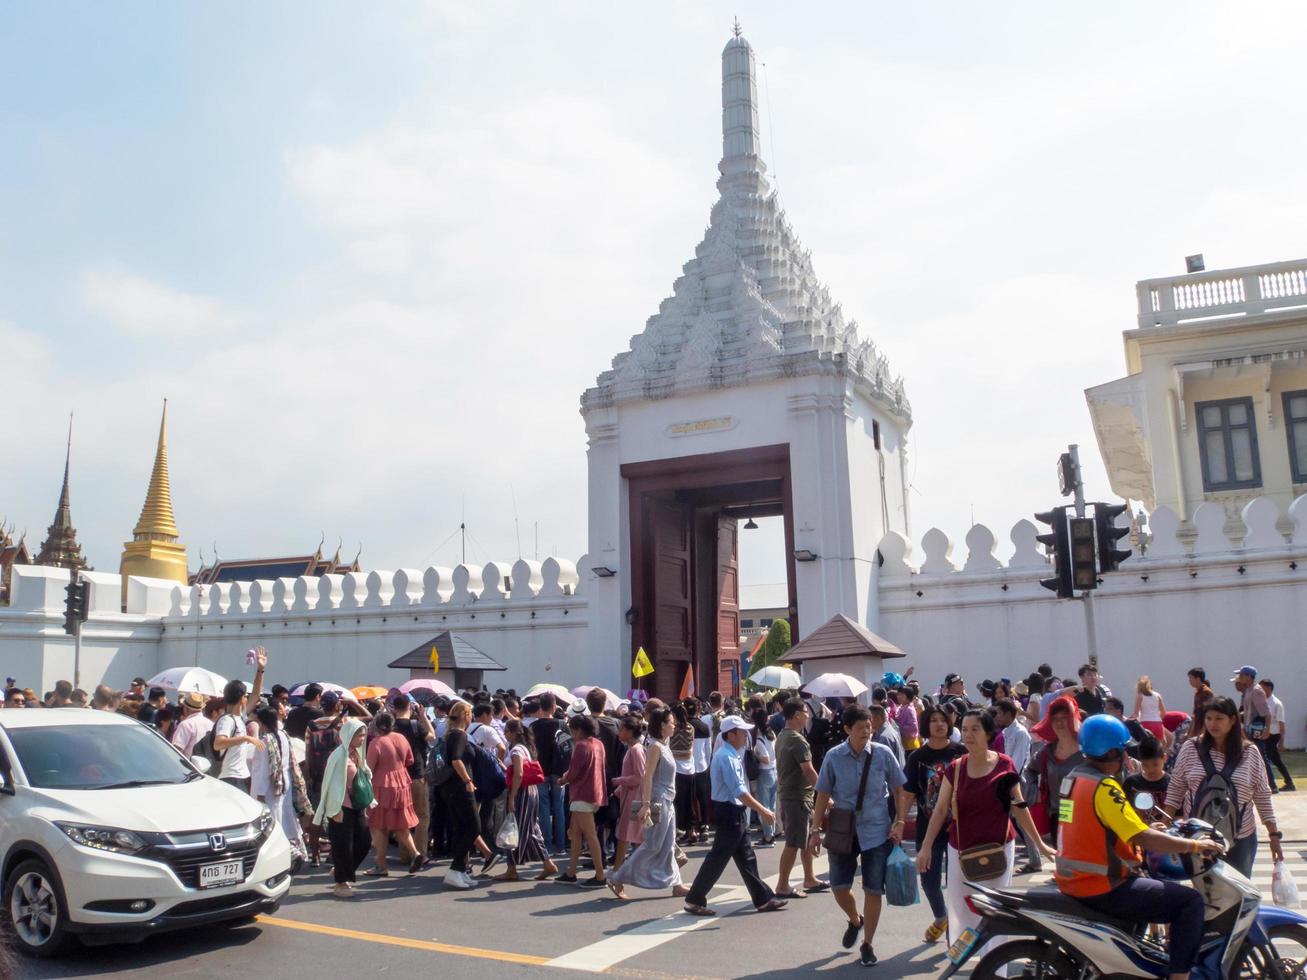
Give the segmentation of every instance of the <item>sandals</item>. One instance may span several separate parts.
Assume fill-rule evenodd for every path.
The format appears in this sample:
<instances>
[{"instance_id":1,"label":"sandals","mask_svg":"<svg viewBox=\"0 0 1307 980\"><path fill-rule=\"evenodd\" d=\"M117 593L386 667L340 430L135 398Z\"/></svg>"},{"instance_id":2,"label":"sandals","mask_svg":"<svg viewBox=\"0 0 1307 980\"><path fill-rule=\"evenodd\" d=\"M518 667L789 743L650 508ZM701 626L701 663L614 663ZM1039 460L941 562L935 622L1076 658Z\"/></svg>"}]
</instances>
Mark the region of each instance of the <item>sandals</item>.
<instances>
[{"instance_id":1,"label":"sandals","mask_svg":"<svg viewBox=\"0 0 1307 980\"><path fill-rule=\"evenodd\" d=\"M616 898L624 901L627 897L620 882L613 881L610 877L605 880L606 885Z\"/></svg>"},{"instance_id":2,"label":"sandals","mask_svg":"<svg viewBox=\"0 0 1307 980\"><path fill-rule=\"evenodd\" d=\"M364 877L379 878L389 877L389 873L388 870L382 870L374 868L363 872Z\"/></svg>"},{"instance_id":3,"label":"sandals","mask_svg":"<svg viewBox=\"0 0 1307 980\"><path fill-rule=\"evenodd\" d=\"M934 944L942 937L947 928L948 922L947 918L937 920L930 925L926 930L923 937L923 942L929 944Z\"/></svg>"}]
</instances>

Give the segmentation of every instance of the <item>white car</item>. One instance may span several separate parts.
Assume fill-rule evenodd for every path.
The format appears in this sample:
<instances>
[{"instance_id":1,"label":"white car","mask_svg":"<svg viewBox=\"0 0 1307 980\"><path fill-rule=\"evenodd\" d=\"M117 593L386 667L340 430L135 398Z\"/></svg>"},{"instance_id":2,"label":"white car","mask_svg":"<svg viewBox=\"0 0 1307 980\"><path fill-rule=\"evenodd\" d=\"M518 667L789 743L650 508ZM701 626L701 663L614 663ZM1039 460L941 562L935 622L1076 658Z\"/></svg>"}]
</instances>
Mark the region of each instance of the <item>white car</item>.
<instances>
[{"instance_id":1,"label":"white car","mask_svg":"<svg viewBox=\"0 0 1307 980\"><path fill-rule=\"evenodd\" d=\"M0 710L0 873L4 910L19 951L36 956L55 955L75 937L92 942L133 941L155 932L273 913L290 888L291 853L288 841L266 806L201 771L201 764L183 758L155 729L121 715L85 709Z\"/></svg>"}]
</instances>

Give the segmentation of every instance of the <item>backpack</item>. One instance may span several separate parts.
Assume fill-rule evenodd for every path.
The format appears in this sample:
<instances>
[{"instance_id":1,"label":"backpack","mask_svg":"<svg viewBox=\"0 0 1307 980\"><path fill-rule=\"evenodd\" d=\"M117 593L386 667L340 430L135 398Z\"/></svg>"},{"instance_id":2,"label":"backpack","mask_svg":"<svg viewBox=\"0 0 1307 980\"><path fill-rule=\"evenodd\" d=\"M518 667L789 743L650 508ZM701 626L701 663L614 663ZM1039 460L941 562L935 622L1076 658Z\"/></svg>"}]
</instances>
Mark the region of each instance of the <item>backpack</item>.
<instances>
[{"instance_id":1,"label":"backpack","mask_svg":"<svg viewBox=\"0 0 1307 980\"><path fill-rule=\"evenodd\" d=\"M477 743L469 739L468 744L472 753L470 773L476 786L475 798L483 802L496 799L506 791L507 785L505 773L495 756Z\"/></svg>"},{"instance_id":2,"label":"backpack","mask_svg":"<svg viewBox=\"0 0 1307 980\"><path fill-rule=\"evenodd\" d=\"M453 774L453 768L446 756L446 738L442 735L437 738L430 748L426 765L427 781L429 786L437 787L446 783Z\"/></svg>"},{"instance_id":3,"label":"backpack","mask_svg":"<svg viewBox=\"0 0 1307 980\"><path fill-rule=\"evenodd\" d=\"M210 774L218 776L227 750L218 750L213 742L217 734L218 724L229 715L223 714L195 745L192 751L192 757L198 756L207 759L211 764ZM243 725L238 725L236 736L244 735L245 731Z\"/></svg>"},{"instance_id":4,"label":"backpack","mask_svg":"<svg viewBox=\"0 0 1307 980\"><path fill-rule=\"evenodd\" d=\"M221 769L222 759L225 753L217 750L214 745L215 725L198 740L193 747L191 754L192 758L202 758L207 760L210 764L209 774L216 777Z\"/></svg>"},{"instance_id":5,"label":"backpack","mask_svg":"<svg viewBox=\"0 0 1307 980\"><path fill-rule=\"evenodd\" d=\"M573 745L573 740L567 727L560 725L554 736L554 767L559 775L565 774L570 767Z\"/></svg>"},{"instance_id":6,"label":"backpack","mask_svg":"<svg viewBox=\"0 0 1307 980\"><path fill-rule=\"evenodd\" d=\"M1231 777L1237 764L1227 759L1222 771L1217 771L1208 751L1199 745L1198 752L1206 774L1193 796L1190 816L1211 824L1224 838L1228 845L1236 841L1245 808L1240 806L1237 790Z\"/></svg>"}]
</instances>

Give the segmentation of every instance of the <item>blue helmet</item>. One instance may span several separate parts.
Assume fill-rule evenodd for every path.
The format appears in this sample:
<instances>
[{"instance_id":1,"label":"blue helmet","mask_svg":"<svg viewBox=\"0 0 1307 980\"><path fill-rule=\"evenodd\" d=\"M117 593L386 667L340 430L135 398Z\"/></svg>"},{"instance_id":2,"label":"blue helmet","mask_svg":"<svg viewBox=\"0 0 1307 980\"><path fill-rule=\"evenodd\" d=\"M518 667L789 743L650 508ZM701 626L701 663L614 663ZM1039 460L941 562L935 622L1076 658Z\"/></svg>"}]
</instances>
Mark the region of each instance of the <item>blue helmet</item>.
<instances>
[{"instance_id":1,"label":"blue helmet","mask_svg":"<svg viewBox=\"0 0 1307 980\"><path fill-rule=\"evenodd\" d=\"M1086 719L1081 725L1079 733L1079 748L1087 758L1102 759L1115 750L1124 750L1136 744L1132 738L1128 729L1122 721L1112 716L1099 714Z\"/></svg>"}]
</instances>

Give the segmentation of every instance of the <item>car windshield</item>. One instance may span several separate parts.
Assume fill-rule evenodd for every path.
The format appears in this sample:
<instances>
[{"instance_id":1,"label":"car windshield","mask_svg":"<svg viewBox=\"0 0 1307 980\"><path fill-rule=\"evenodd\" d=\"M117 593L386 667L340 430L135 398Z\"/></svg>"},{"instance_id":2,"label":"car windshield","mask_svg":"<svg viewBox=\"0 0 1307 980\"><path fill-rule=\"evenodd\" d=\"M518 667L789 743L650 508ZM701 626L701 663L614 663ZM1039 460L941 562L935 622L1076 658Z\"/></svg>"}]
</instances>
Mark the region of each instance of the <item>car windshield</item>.
<instances>
[{"instance_id":1,"label":"car windshield","mask_svg":"<svg viewBox=\"0 0 1307 980\"><path fill-rule=\"evenodd\" d=\"M143 725L78 725L65 727L12 728L7 733L30 785L37 788L85 790L180 783L196 776L195 772L170 745Z\"/></svg>"}]
</instances>

